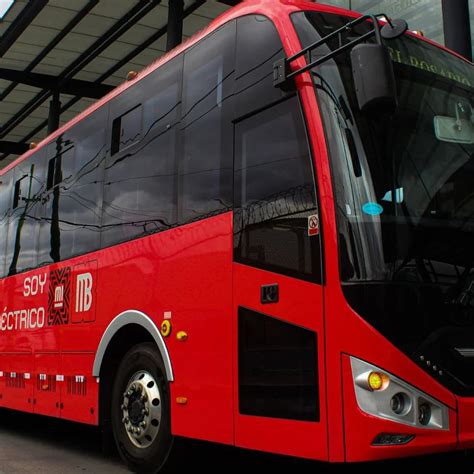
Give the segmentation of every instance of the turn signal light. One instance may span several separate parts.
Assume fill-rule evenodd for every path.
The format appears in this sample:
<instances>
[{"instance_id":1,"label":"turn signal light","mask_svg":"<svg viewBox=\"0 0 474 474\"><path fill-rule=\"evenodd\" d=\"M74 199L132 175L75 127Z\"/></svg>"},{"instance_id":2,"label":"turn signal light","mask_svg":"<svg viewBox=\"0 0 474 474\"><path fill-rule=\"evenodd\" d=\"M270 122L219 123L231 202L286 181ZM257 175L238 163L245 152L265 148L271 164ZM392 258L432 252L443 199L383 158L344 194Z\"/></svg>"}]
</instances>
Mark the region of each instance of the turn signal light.
<instances>
[{"instance_id":1,"label":"turn signal light","mask_svg":"<svg viewBox=\"0 0 474 474\"><path fill-rule=\"evenodd\" d=\"M388 376L382 373L373 371L369 373L367 382L370 389L370 390L374 391L378 391L383 389L388 385L389 381L389 380Z\"/></svg>"}]
</instances>

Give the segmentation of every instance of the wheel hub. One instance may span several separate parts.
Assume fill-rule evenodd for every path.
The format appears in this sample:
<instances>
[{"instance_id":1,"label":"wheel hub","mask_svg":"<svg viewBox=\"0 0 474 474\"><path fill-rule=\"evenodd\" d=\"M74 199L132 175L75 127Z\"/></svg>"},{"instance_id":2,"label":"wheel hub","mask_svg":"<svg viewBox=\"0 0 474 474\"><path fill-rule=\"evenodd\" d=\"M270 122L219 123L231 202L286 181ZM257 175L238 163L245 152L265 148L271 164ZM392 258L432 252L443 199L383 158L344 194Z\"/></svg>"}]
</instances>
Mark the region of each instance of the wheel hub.
<instances>
[{"instance_id":1,"label":"wheel hub","mask_svg":"<svg viewBox=\"0 0 474 474\"><path fill-rule=\"evenodd\" d=\"M146 407L144 402L142 402L140 398L135 398L133 401L131 400L128 405L128 413L131 424L138 426L139 423L144 420L144 410Z\"/></svg>"},{"instance_id":2,"label":"wheel hub","mask_svg":"<svg viewBox=\"0 0 474 474\"><path fill-rule=\"evenodd\" d=\"M129 438L134 445L139 448L146 448L151 445L158 433L161 420L162 411L161 406L161 395L158 384L154 377L148 371L139 371L131 377L124 392L122 404L121 408L123 417L122 422Z\"/></svg>"}]
</instances>

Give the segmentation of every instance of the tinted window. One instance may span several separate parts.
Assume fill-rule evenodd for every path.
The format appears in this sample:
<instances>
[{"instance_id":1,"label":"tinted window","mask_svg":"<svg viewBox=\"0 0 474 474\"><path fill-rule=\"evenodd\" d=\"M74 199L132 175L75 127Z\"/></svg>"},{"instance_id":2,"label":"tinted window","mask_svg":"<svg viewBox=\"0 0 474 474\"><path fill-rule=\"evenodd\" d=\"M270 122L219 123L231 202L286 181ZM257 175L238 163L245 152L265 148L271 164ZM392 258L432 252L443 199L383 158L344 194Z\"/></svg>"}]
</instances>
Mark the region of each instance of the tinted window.
<instances>
[{"instance_id":1,"label":"tinted window","mask_svg":"<svg viewBox=\"0 0 474 474\"><path fill-rule=\"evenodd\" d=\"M286 94L273 86L273 63L284 56L284 50L278 33L272 22L267 17L251 15L237 19L237 45L236 68L236 116L239 117L264 107L282 98Z\"/></svg>"},{"instance_id":2,"label":"tinted window","mask_svg":"<svg viewBox=\"0 0 474 474\"><path fill-rule=\"evenodd\" d=\"M112 131L112 138L111 153L112 155L140 140L142 136L142 112L141 105L138 105L121 116L113 120ZM124 93L124 95L134 95L132 89Z\"/></svg>"},{"instance_id":3,"label":"tinted window","mask_svg":"<svg viewBox=\"0 0 474 474\"><path fill-rule=\"evenodd\" d=\"M119 113L122 108L130 107L135 103L143 101L143 107L134 110L143 110L143 116L135 119L143 122L142 140L107 159L104 190L104 208L102 226L102 247L147 234L168 229L176 224L177 176L176 152L181 90L182 63L183 59L179 57L166 64L142 80L137 87L128 90L112 104L112 113ZM132 133L125 129L125 134Z\"/></svg>"},{"instance_id":4,"label":"tinted window","mask_svg":"<svg viewBox=\"0 0 474 474\"><path fill-rule=\"evenodd\" d=\"M37 265L37 253L41 200L46 187L45 164L45 151L43 147L27 160L20 163L14 170L14 182L12 188L12 209L8 230L8 237L6 257L7 273L12 275L18 272L33 268Z\"/></svg>"},{"instance_id":5,"label":"tinted window","mask_svg":"<svg viewBox=\"0 0 474 474\"><path fill-rule=\"evenodd\" d=\"M6 272L5 267L5 254L8 231L8 217L10 212L12 199L11 180L14 173L11 171L0 177L0 276L4 276Z\"/></svg>"},{"instance_id":6,"label":"tinted window","mask_svg":"<svg viewBox=\"0 0 474 474\"><path fill-rule=\"evenodd\" d=\"M235 22L226 25L194 46L185 54L185 78L183 96L183 118L182 125L183 153L180 171L180 221L185 222L221 211L229 209L231 205L232 173L232 118L231 99L233 91L234 75Z\"/></svg>"},{"instance_id":7,"label":"tinted window","mask_svg":"<svg viewBox=\"0 0 474 474\"><path fill-rule=\"evenodd\" d=\"M89 252L98 249L100 244L100 237L99 232L104 162L106 151L105 131L107 114L101 109L89 123L84 123L75 131L77 146L74 161L74 171L70 183L66 188L70 206L64 206L60 212L60 219L72 223L73 229L69 244L63 245L64 253L64 258Z\"/></svg>"},{"instance_id":8,"label":"tinted window","mask_svg":"<svg viewBox=\"0 0 474 474\"><path fill-rule=\"evenodd\" d=\"M106 150L105 139L105 133L107 122L107 107L102 107L72 129L67 140L70 149L67 156L62 163L63 169L57 204L58 208L57 217L53 214L51 225L57 230L59 239L58 249L52 249L59 252L57 256L62 260L98 249L100 242L100 215L102 196L103 173Z\"/></svg>"},{"instance_id":9,"label":"tinted window","mask_svg":"<svg viewBox=\"0 0 474 474\"><path fill-rule=\"evenodd\" d=\"M237 124L235 132L236 149L235 162L235 188L234 238L235 258L241 262L303 278L320 281L320 242L319 231L311 236L309 223L317 214L316 196L310 155L303 121L298 99L294 97L261 112Z\"/></svg>"},{"instance_id":10,"label":"tinted window","mask_svg":"<svg viewBox=\"0 0 474 474\"><path fill-rule=\"evenodd\" d=\"M64 199L63 197L66 193L66 187L70 185L74 171L74 155L76 148L74 140L69 133L61 135L53 142L48 145L47 150L47 189L43 196L42 203L39 242L38 264L41 265L53 262L57 262L61 260L61 243L68 243L68 236L62 237L62 231L68 232L73 232L72 224L60 220L60 209L64 209Z\"/></svg>"}]
</instances>

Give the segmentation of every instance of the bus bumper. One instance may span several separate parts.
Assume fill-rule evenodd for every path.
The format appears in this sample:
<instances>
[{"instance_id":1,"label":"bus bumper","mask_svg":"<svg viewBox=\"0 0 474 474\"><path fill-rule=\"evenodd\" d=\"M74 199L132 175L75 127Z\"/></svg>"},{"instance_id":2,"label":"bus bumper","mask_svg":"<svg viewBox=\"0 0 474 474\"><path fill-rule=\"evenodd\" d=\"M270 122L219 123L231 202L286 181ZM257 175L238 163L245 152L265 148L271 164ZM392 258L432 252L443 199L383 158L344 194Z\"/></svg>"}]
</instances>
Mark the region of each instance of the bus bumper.
<instances>
[{"instance_id":1,"label":"bus bumper","mask_svg":"<svg viewBox=\"0 0 474 474\"><path fill-rule=\"evenodd\" d=\"M474 449L474 398L468 398L458 397L458 448L462 450L469 450Z\"/></svg>"}]
</instances>

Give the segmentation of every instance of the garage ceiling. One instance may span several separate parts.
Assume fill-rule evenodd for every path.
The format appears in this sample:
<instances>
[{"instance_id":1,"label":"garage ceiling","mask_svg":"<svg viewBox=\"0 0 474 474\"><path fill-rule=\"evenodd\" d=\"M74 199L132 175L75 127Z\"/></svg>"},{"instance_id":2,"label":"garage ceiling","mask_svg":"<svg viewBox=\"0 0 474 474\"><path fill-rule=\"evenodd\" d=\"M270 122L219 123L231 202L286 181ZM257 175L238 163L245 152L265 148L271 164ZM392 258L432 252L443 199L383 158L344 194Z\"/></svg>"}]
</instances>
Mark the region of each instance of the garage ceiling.
<instances>
[{"instance_id":1,"label":"garage ceiling","mask_svg":"<svg viewBox=\"0 0 474 474\"><path fill-rule=\"evenodd\" d=\"M0 78L0 110L0 149L0 168L5 166L18 156L5 153L7 145L37 142L47 135L48 117L53 85L61 88L60 100L62 105L60 124L67 122L97 99L76 96L84 80L88 95L100 96L111 87L123 83L129 70L139 70L163 55L167 48L167 29L169 8L176 0L16 0L0 22ZM216 1L184 0L183 40L191 36L229 8L228 4L237 3L230 1L220 2ZM35 87L19 82L35 83ZM72 85L70 79L77 80Z\"/></svg>"}]
</instances>

